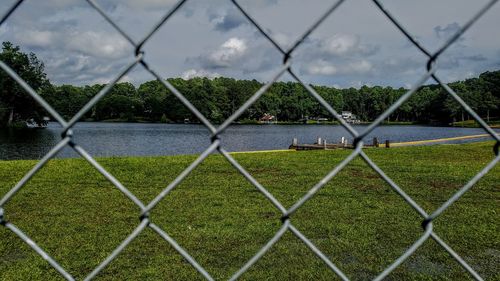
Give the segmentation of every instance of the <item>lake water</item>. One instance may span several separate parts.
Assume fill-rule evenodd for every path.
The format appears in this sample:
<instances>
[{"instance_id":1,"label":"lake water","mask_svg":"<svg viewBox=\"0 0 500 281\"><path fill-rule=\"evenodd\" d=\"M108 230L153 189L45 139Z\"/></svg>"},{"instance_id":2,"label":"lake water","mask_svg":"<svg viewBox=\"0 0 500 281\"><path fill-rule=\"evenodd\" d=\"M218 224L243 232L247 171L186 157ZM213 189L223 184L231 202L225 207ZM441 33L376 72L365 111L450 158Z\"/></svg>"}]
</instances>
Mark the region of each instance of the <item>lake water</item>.
<instances>
[{"instance_id":1,"label":"lake water","mask_svg":"<svg viewBox=\"0 0 500 281\"><path fill-rule=\"evenodd\" d=\"M185 124L150 124L128 123L98 123L86 122L77 124L73 131L75 142L79 144L93 156L138 156L159 155L192 154L200 153L209 146L209 132L203 125ZM339 142L341 137L349 137L348 133L341 126L333 125L232 125L220 138L227 151L242 151L276 149L286 149L291 143L293 138L298 138L299 143L314 143L317 137L321 137L332 143ZM48 129L17 131L0 131L0 159L4 160L17 159L38 159L44 156L60 139L61 127L56 123L49 123ZM485 134L484 130L477 128L463 128L412 126L382 126L375 129L365 142L371 143L372 137L377 137L381 143L388 139L394 142L433 139L478 134ZM59 153L57 157L77 157L76 153L70 148L66 147ZM359 132L366 126L354 126ZM348 138L351 143L353 138Z\"/></svg>"}]
</instances>

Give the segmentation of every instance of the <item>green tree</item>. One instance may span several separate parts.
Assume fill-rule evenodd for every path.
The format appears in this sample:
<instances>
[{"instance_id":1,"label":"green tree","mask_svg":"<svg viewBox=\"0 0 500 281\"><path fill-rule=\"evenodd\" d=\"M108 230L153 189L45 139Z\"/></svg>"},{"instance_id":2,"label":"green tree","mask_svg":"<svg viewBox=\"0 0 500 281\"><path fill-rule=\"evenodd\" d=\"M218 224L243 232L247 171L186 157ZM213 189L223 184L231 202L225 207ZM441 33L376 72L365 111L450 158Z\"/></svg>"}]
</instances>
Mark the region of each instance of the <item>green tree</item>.
<instances>
[{"instance_id":1,"label":"green tree","mask_svg":"<svg viewBox=\"0 0 500 281\"><path fill-rule=\"evenodd\" d=\"M486 112L486 121L489 122L490 120L490 112L497 110L500 106L500 98L493 96L491 92L485 92L482 98L482 103L480 103L480 109L483 113Z\"/></svg>"},{"instance_id":2,"label":"green tree","mask_svg":"<svg viewBox=\"0 0 500 281\"><path fill-rule=\"evenodd\" d=\"M136 121L137 116L142 116L144 112L144 105L135 88L131 83L118 83L113 87L109 93L96 104L95 117L97 120L110 119L117 119L127 121Z\"/></svg>"},{"instance_id":3,"label":"green tree","mask_svg":"<svg viewBox=\"0 0 500 281\"><path fill-rule=\"evenodd\" d=\"M93 95L87 91L86 92L86 87L80 87L69 85L63 85L59 86L54 86L46 87L42 93L41 93L45 100L64 118L69 119L75 115L92 97ZM86 119L91 116L92 112L85 114Z\"/></svg>"},{"instance_id":4,"label":"green tree","mask_svg":"<svg viewBox=\"0 0 500 281\"><path fill-rule=\"evenodd\" d=\"M37 103L33 98L28 95L22 87L2 70L0 70L0 107L2 108L0 112L0 127L12 126L13 122L26 120L33 118L37 123L42 123L45 112ZM9 42L2 43L2 51L0 54L0 60L9 66L37 92L50 85L48 80L44 71L44 64L38 59L34 53L27 54L22 52L19 46L15 46Z\"/></svg>"}]
</instances>

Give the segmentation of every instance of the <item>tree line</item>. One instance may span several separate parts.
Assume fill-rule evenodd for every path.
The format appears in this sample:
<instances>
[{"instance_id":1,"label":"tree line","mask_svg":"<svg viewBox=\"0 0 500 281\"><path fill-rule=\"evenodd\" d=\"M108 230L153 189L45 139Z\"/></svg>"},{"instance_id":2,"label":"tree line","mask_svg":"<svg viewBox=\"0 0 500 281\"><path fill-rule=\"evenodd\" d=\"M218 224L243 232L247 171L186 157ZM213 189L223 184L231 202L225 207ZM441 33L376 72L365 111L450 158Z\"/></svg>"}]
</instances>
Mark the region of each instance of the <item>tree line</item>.
<instances>
[{"instance_id":1,"label":"tree line","mask_svg":"<svg viewBox=\"0 0 500 281\"><path fill-rule=\"evenodd\" d=\"M137 87L127 82L119 83L84 116L84 120L91 121L114 120L132 122L172 122L197 121L194 115L160 82L155 80L143 83ZM215 79L195 78L187 80L176 78L166 79L178 90L205 116L214 123L220 123L235 111L264 84L255 80L238 80L231 78L220 77ZM18 47L6 42L3 46L0 59L15 70L32 87L65 118L71 117L105 86L100 84L83 86L65 85L55 85L49 82L44 71L44 64L37 59L35 54L23 54ZM257 120L267 113L276 116L278 120L295 122L310 118L333 118L311 95L297 82L275 82L266 93L241 116L240 120ZM426 85L419 88L416 93L389 117L389 121L422 123L423 124L445 124L470 118L460 105L439 85ZM340 89L332 87L311 85L337 112L350 111L362 121L370 121L376 118L408 90L407 89L380 86ZM500 71L483 72L479 77L447 84L481 116L488 119L500 117ZM19 85L4 72L0 70L0 126L6 126L14 121L32 118L39 120L47 114Z\"/></svg>"}]
</instances>

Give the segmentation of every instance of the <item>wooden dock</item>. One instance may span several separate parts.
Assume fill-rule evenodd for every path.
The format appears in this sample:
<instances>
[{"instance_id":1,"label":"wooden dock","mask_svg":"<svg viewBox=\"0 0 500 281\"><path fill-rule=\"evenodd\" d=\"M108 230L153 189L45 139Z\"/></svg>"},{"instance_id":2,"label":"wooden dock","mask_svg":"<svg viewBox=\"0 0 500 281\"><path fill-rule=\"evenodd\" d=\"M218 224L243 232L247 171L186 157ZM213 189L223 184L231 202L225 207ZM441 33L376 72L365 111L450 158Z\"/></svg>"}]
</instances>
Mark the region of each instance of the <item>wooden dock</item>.
<instances>
[{"instance_id":1,"label":"wooden dock","mask_svg":"<svg viewBox=\"0 0 500 281\"><path fill-rule=\"evenodd\" d=\"M384 143L380 144L377 138L373 138L372 144L364 144L363 147L372 148L384 147L387 148L394 147L413 146L438 143L461 140L476 139L481 138L485 138L491 136L488 134L482 134L478 135L474 135L454 137L437 139L402 142L391 142L387 139ZM342 137L339 143L327 143L323 138L318 138L317 142L313 144L299 144L296 138L293 139L292 143L289 147L289 149L302 150L320 150L343 149L354 149L355 147L351 144L348 143L346 138Z\"/></svg>"},{"instance_id":2,"label":"wooden dock","mask_svg":"<svg viewBox=\"0 0 500 281\"><path fill-rule=\"evenodd\" d=\"M292 143L289 147L289 149L302 150L322 150L345 149L355 149L354 145L347 142L347 139L343 137L339 143L327 143L327 141L321 138L318 138L317 142L313 144L299 144L296 138L293 139ZM372 144L364 144L363 147L384 147L379 145L378 138L374 138Z\"/></svg>"},{"instance_id":3,"label":"wooden dock","mask_svg":"<svg viewBox=\"0 0 500 281\"><path fill-rule=\"evenodd\" d=\"M355 147L352 145L330 144L325 144L327 145L321 144L298 144L296 145L290 145L289 149L302 150L320 150L339 149L352 149Z\"/></svg>"}]
</instances>

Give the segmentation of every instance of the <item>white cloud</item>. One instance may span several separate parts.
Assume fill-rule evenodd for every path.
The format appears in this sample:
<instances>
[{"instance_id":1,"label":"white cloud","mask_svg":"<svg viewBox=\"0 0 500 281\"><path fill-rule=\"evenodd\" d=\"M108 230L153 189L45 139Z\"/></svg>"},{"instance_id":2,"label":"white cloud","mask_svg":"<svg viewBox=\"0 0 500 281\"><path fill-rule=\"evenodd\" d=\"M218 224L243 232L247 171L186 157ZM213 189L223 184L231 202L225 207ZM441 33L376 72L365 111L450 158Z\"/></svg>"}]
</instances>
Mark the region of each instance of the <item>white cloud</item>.
<instances>
[{"instance_id":1,"label":"white cloud","mask_svg":"<svg viewBox=\"0 0 500 281\"><path fill-rule=\"evenodd\" d=\"M324 54L335 56L357 55L368 56L373 54L378 51L378 47L371 45L362 43L358 35L346 34L336 34L336 35L322 39L317 40L317 48Z\"/></svg>"},{"instance_id":2,"label":"white cloud","mask_svg":"<svg viewBox=\"0 0 500 281\"><path fill-rule=\"evenodd\" d=\"M312 75L326 75L324 76L339 74L345 75L346 74L364 74L368 73L374 69L373 65L369 61L365 60L354 61L343 64L339 64L335 65L331 63L324 60L320 60L312 62L305 67L305 73Z\"/></svg>"},{"instance_id":3,"label":"white cloud","mask_svg":"<svg viewBox=\"0 0 500 281\"><path fill-rule=\"evenodd\" d=\"M342 55L354 49L359 43L359 37L352 35L345 35L339 34L320 42L320 48L324 51L331 54L336 55Z\"/></svg>"},{"instance_id":4,"label":"white cloud","mask_svg":"<svg viewBox=\"0 0 500 281\"><path fill-rule=\"evenodd\" d=\"M435 33L438 38L442 38L447 39L453 35L460 30L461 27L460 26L457 22L453 22L443 27L441 25L434 27L434 29Z\"/></svg>"},{"instance_id":5,"label":"white cloud","mask_svg":"<svg viewBox=\"0 0 500 281\"><path fill-rule=\"evenodd\" d=\"M91 55L97 57L102 57L110 59L119 58L124 57L132 47L127 41L118 35L114 34L110 34L103 32L86 31L84 32L77 32L68 37L65 43L67 44L68 49Z\"/></svg>"},{"instance_id":6,"label":"white cloud","mask_svg":"<svg viewBox=\"0 0 500 281\"><path fill-rule=\"evenodd\" d=\"M221 67L228 67L232 65L236 61L242 57L246 52L248 48L245 40L235 37L228 40L221 45L218 49L208 55L206 59L206 63L208 67L214 68Z\"/></svg>"},{"instance_id":7,"label":"white cloud","mask_svg":"<svg viewBox=\"0 0 500 281\"><path fill-rule=\"evenodd\" d=\"M214 24L215 29L222 32L226 32L237 28L249 22L240 14L234 9L229 11L228 12L227 10L225 14L221 15L209 15L209 16L214 18L210 21Z\"/></svg>"},{"instance_id":8,"label":"white cloud","mask_svg":"<svg viewBox=\"0 0 500 281\"><path fill-rule=\"evenodd\" d=\"M350 83L350 87L353 87L357 89L361 88L364 84L364 83L358 80L359 81L351 81Z\"/></svg>"},{"instance_id":9,"label":"white cloud","mask_svg":"<svg viewBox=\"0 0 500 281\"><path fill-rule=\"evenodd\" d=\"M15 38L16 38L18 42L29 47L48 47L52 44L54 43L55 36L56 35L49 31L25 30L27 31L17 33L15 34Z\"/></svg>"},{"instance_id":10,"label":"white cloud","mask_svg":"<svg viewBox=\"0 0 500 281\"><path fill-rule=\"evenodd\" d=\"M73 31L69 33L57 32L46 30L25 30L22 32L17 32L15 35L16 40L23 46L42 48L50 48L54 50L65 51L75 51L79 53L101 58L112 59L121 58L128 54L131 54L132 47L127 41L115 33L87 31Z\"/></svg>"},{"instance_id":11,"label":"white cloud","mask_svg":"<svg viewBox=\"0 0 500 281\"><path fill-rule=\"evenodd\" d=\"M178 0L128 0L124 1L122 0L117 3L121 3L134 9L150 9L165 8L170 6L178 2Z\"/></svg>"},{"instance_id":12,"label":"white cloud","mask_svg":"<svg viewBox=\"0 0 500 281\"><path fill-rule=\"evenodd\" d=\"M372 70L373 68L373 64L366 60L361 60L359 61L351 62L346 66L345 71L347 73L359 74L366 73Z\"/></svg>"},{"instance_id":13,"label":"white cloud","mask_svg":"<svg viewBox=\"0 0 500 281\"><path fill-rule=\"evenodd\" d=\"M186 80L188 80L197 77L206 77L210 79L216 78L221 76L220 74L201 69L197 70L198 69L190 69L182 73L181 77Z\"/></svg>"},{"instance_id":14,"label":"white cloud","mask_svg":"<svg viewBox=\"0 0 500 281\"><path fill-rule=\"evenodd\" d=\"M120 83L127 82L131 83L135 81L134 80L130 75L126 75L122 77L119 81ZM106 82L106 83L110 83L108 82L110 81Z\"/></svg>"},{"instance_id":15,"label":"white cloud","mask_svg":"<svg viewBox=\"0 0 500 281\"><path fill-rule=\"evenodd\" d=\"M349 85L351 86L349 87L355 87L353 88L359 89L363 86L373 87L371 86L374 86L370 83L368 83L358 80L356 81L351 81Z\"/></svg>"},{"instance_id":16,"label":"white cloud","mask_svg":"<svg viewBox=\"0 0 500 281\"><path fill-rule=\"evenodd\" d=\"M306 71L308 74L315 75L333 75L337 73L338 71L336 67L335 66L324 61L318 61L307 66Z\"/></svg>"},{"instance_id":17,"label":"white cloud","mask_svg":"<svg viewBox=\"0 0 500 281\"><path fill-rule=\"evenodd\" d=\"M287 34L280 32L274 32L272 33L272 37L281 47L285 48L290 46L293 42L291 36Z\"/></svg>"},{"instance_id":18,"label":"white cloud","mask_svg":"<svg viewBox=\"0 0 500 281\"><path fill-rule=\"evenodd\" d=\"M50 78L54 81L58 81L60 83L73 83L82 84L103 83L109 81L118 74L119 69L123 67L123 64L119 62L113 62L103 63L100 59L81 54L77 54L69 56L65 56L65 54L58 54L46 60L46 68L49 73L53 73Z\"/></svg>"},{"instance_id":19,"label":"white cloud","mask_svg":"<svg viewBox=\"0 0 500 281\"><path fill-rule=\"evenodd\" d=\"M0 37L1 37L8 32L8 29L7 24L3 24L5 25L0 26Z\"/></svg>"}]
</instances>

